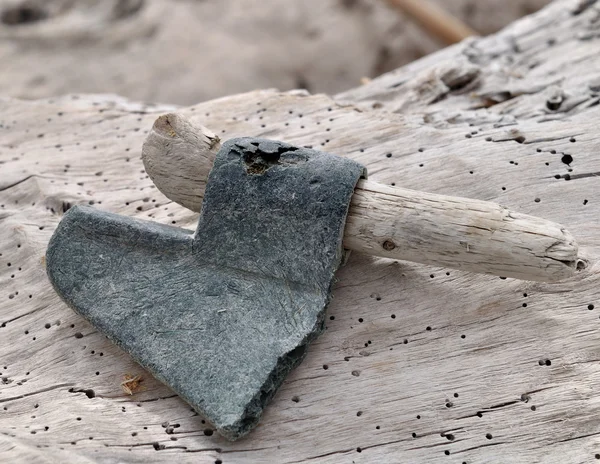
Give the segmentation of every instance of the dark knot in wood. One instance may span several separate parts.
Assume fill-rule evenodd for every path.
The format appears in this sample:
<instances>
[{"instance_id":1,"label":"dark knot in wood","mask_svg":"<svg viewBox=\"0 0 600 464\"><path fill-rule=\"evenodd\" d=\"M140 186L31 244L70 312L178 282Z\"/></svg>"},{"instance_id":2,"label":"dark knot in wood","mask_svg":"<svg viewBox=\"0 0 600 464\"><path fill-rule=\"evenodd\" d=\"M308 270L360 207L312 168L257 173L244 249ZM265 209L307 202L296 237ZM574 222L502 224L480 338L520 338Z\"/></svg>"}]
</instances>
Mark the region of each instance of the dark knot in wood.
<instances>
[{"instance_id":1,"label":"dark knot in wood","mask_svg":"<svg viewBox=\"0 0 600 464\"><path fill-rule=\"evenodd\" d=\"M396 248L396 246L394 242L390 240L386 240L382 245L383 249L387 251L390 251Z\"/></svg>"}]
</instances>

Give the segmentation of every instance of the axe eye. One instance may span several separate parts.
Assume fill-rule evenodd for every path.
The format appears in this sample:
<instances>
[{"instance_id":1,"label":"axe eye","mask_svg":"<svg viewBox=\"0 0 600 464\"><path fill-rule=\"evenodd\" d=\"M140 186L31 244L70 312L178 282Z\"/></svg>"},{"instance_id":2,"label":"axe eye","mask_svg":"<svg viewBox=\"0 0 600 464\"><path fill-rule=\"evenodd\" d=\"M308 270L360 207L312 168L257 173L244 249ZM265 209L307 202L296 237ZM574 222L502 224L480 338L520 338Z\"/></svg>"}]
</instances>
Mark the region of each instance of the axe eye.
<instances>
[{"instance_id":1,"label":"axe eye","mask_svg":"<svg viewBox=\"0 0 600 464\"><path fill-rule=\"evenodd\" d=\"M257 148L253 152L249 150L245 151L243 155L247 173L255 175L261 175L268 169L273 166L281 164L280 157L286 153L295 151L299 148L290 146L278 146L275 151L268 151L262 148L260 142L253 142L250 144Z\"/></svg>"},{"instance_id":2,"label":"axe eye","mask_svg":"<svg viewBox=\"0 0 600 464\"><path fill-rule=\"evenodd\" d=\"M259 175L264 173L268 169L273 166L280 164L280 159L281 155L278 153L265 153L258 151L254 153L246 152L244 156L244 161L246 164L246 169L249 174L254 174Z\"/></svg>"}]
</instances>

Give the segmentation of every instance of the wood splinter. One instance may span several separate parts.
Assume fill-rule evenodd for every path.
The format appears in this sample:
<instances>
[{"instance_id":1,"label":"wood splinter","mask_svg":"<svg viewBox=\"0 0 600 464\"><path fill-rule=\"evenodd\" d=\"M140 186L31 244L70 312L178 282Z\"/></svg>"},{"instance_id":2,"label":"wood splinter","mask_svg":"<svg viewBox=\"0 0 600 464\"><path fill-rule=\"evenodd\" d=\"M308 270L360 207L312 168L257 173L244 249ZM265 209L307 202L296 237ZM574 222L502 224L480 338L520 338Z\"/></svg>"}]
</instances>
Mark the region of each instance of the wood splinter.
<instances>
[{"instance_id":1,"label":"wood splinter","mask_svg":"<svg viewBox=\"0 0 600 464\"><path fill-rule=\"evenodd\" d=\"M540 218L516 212L492 202L434 194L384 185L368 180L360 180L354 192L347 219L343 243L346 248L370 255L458 269L473 272L534 281L552 282L571 277L583 263L578 257L578 246L574 238L562 225ZM219 138L210 130L178 114L171 113L158 118L144 143L142 157L147 172L159 190L171 200L195 212L200 212L208 175L220 145Z\"/></svg>"},{"instance_id":2,"label":"wood splinter","mask_svg":"<svg viewBox=\"0 0 600 464\"><path fill-rule=\"evenodd\" d=\"M125 374L123 377L124 380L120 383L122 390L129 395L133 395L133 394L141 391L144 389L140 384L143 380L141 375L137 375L133 376L129 374Z\"/></svg>"}]
</instances>

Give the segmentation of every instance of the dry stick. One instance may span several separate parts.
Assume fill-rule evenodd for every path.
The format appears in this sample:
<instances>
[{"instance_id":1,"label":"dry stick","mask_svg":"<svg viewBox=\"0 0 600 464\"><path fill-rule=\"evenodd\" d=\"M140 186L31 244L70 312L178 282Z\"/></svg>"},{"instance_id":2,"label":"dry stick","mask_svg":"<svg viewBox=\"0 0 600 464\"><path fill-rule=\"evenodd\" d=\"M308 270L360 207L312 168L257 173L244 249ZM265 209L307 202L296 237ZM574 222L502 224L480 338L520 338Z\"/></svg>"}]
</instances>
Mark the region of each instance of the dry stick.
<instances>
[{"instance_id":1,"label":"dry stick","mask_svg":"<svg viewBox=\"0 0 600 464\"><path fill-rule=\"evenodd\" d=\"M418 22L429 32L447 44L452 44L461 41L470 36L478 35L476 31L460 21L456 18L428 0L387 0L390 5L404 12Z\"/></svg>"},{"instance_id":2,"label":"dry stick","mask_svg":"<svg viewBox=\"0 0 600 464\"><path fill-rule=\"evenodd\" d=\"M371 255L455 268L468 271L536 281L555 281L572 276L578 264L578 247L573 237L561 225L539 218L514 212L504 207L490 202L433 194L386 186L367 180L361 180L356 187L349 210L343 243L346 248ZM144 144L142 156L146 170L160 191L170 199L196 212L200 211L208 175L220 145L218 137L205 127L197 125L177 114L168 114L158 118Z\"/></svg>"}]
</instances>

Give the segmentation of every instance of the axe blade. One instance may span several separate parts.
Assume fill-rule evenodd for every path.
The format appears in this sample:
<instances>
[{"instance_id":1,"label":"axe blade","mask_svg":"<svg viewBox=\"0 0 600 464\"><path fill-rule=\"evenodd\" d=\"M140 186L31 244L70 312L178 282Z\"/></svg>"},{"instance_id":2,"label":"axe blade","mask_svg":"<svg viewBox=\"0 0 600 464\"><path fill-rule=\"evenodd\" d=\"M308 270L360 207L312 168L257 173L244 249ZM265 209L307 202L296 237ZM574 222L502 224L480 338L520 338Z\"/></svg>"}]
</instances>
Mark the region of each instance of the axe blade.
<instances>
[{"instance_id":1,"label":"axe blade","mask_svg":"<svg viewBox=\"0 0 600 464\"><path fill-rule=\"evenodd\" d=\"M343 230L350 199L364 168L351 160L267 140L246 138L227 141L217 156L208 181L203 207L195 236L190 231L77 206L66 212L47 249L47 273L60 297L142 365L170 387L213 424L222 435L234 441L255 427L263 410L289 372L303 360L309 343L321 333L334 274L341 262Z\"/></svg>"}]
</instances>

